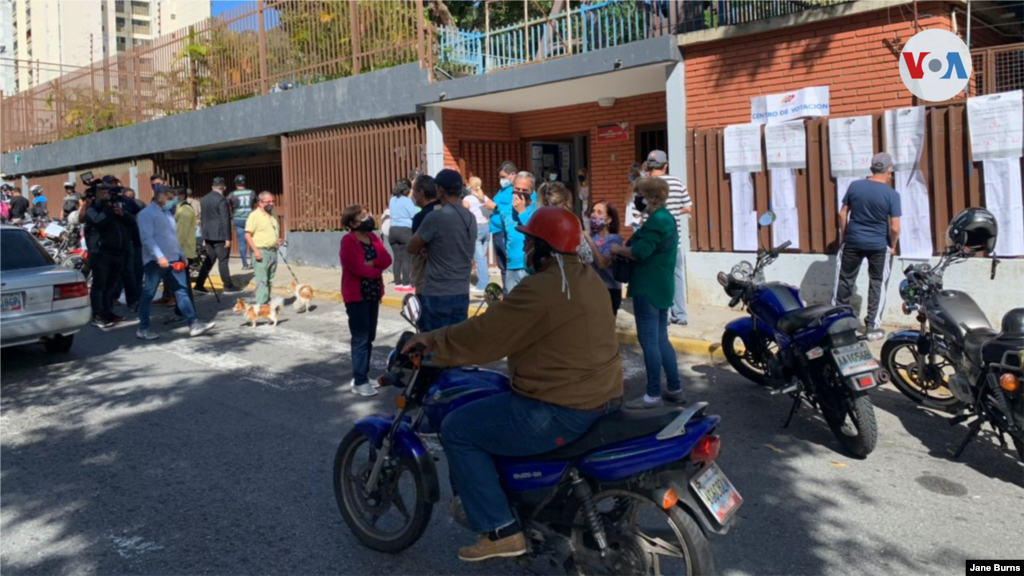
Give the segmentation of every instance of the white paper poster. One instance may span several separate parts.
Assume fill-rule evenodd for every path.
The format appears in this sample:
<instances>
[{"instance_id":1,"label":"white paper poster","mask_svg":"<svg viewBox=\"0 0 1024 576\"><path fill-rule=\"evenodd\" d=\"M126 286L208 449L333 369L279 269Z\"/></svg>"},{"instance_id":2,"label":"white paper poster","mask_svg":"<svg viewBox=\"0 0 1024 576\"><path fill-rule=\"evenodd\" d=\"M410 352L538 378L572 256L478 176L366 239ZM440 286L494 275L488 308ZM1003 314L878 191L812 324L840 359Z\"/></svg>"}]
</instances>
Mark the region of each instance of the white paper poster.
<instances>
[{"instance_id":1,"label":"white paper poster","mask_svg":"<svg viewBox=\"0 0 1024 576\"><path fill-rule=\"evenodd\" d=\"M829 119L829 137L831 170L834 177L863 177L870 175L870 163L873 153L872 138L873 140L872 116L863 116Z\"/></svg>"},{"instance_id":2,"label":"white paper poster","mask_svg":"<svg viewBox=\"0 0 1024 576\"><path fill-rule=\"evenodd\" d=\"M773 240L773 245L780 245L787 241L791 242L790 250L800 248L799 233L799 220L797 204L796 175L793 169L777 169L770 171L770 180L772 204L772 209L777 218L772 228Z\"/></svg>"},{"instance_id":3,"label":"white paper poster","mask_svg":"<svg viewBox=\"0 0 1024 576\"><path fill-rule=\"evenodd\" d=\"M900 197L902 211L899 244L900 257L907 259L929 259L933 253L933 248L929 207L928 190L923 173L919 170L896 172L894 176L894 186Z\"/></svg>"},{"instance_id":4,"label":"white paper poster","mask_svg":"<svg viewBox=\"0 0 1024 576\"><path fill-rule=\"evenodd\" d=\"M735 172L730 175L731 185L731 190L733 229L733 251L757 251L757 215L755 210L754 191L752 176L749 172Z\"/></svg>"},{"instance_id":5,"label":"white paper poster","mask_svg":"<svg viewBox=\"0 0 1024 576\"><path fill-rule=\"evenodd\" d=\"M836 210L838 214L842 209L842 201L845 196L848 189L853 182L860 178L854 177L838 177L836 180L836 191L837 195L836 202Z\"/></svg>"},{"instance_id":6,"label":"white paper poster","mask_svg":"<svg viewBox=\"0 0 1024 576\"><path fill-rule=\"evenodd\" d=\"M986 207L992 212L998 222L998 235L995 251L997 256L1006 257L1024 255L1024 203L1022 203L1022 173L1020 158L1003 158L1005 159L985 160L984 165L984 176Z\"/></svg>"},{"instance_id":7,"label":"white paper poster","mask_svg":"<svg viewBox=\"0 0 1024 576\"><path fill-rule=\"evenodd\" d=\"M884 118L886 141L886 151L893 157L895 171L910 171L917 170L923 147L925 128L925 106L913 107L886 111Z\"/></svg>"},{"instance_id":8,"label":"white paper poster","mask_svg":"<svg viewBox=\"0 0 1024 576\"><path fill-rule=\"evenodd\" d=\"M761 126L753 124L746 124L742 125L727 126L724 133L725 172L729 173L742 172L760 172L762 163L761 152Z\"/></svg>"},{"instance_id":9,"label":"white paper poster","mask_svg":"<svg viewBox=\"0 0 1024 576\"><path fill-rule=\"evenodd\" d=\"M1024 153L1024 91L1019 90L967 99L967 108L973 160L978 161L1002 158L1020 158Z\"/></svg>"},{"instance_id":10,"label":"white paper poster","mask_svg":"<svg viewBox=\"0 0 1024 576\"><path fill-rule=\"evenodd\" d=\"M771 124L785 122L801 118L827 116L829 112L829 86L824 86L805 88L790 92L756 97L751 99L751 122L758 124Z\"/></svg>"},{"instance_id":11,"label":"white paper poster","mask_svg":"<svg viewBox=\"0 0 1024 576\"><path fill-rule=\"evenodd\" d=\"M804 124L801 120L778 124L770 124L765 127L766 161L769 170L780 168L797 169L802 169L806 167L806 134Z\"/></svg>"}]
</instances>

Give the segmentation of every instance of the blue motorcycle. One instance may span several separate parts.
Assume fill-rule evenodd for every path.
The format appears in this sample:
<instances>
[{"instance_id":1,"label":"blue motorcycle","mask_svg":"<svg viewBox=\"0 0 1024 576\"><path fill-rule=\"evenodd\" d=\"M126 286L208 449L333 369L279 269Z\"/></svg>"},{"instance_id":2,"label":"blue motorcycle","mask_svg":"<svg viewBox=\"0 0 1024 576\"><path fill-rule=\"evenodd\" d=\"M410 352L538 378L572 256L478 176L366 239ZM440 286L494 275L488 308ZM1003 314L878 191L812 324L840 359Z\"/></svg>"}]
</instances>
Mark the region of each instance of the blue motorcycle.
<instances>
[{"instance_id":1,"label":"blue motorcycle","mask_svg":"<svg viewBox=\"0 0 1024 576\"><path fill-rule=\"evenodd\" d=\"M706 533L725 534L743 499L715 462L720 449L719 416L707 414L707 404L702 402L689 407L639 412L621 410L600 418L584 436L549 453L525 458L495 457L502 484L531 548L524 562L543 556L574 574L708 574L715 569ZM446 416L472 402L510 390L510 381L502 373L473 367L444 368L433 366L417 352L400 353L412 333L406 332L390 355L380 385L400 389L395 416L377 415L359 419L338 447L334 465L334 489L339 509L347 525L362 544L374 550L396 554L415 544L424 532L442 492L432 450L443 450L442 424ZM415 325L419 308L414 296L407 296L402 315ZM470 527L458 497L452 503L452 515L458 523Z\"/></svg>"},{"instance_id":2,"label":"blue motorcycle","mask_svg":"<svg viewBox=\"0 0 1024 576\"><path fill-rule=\"evenodd\" d=\"M854 457L864 458L873 451L877 442L877 427L872 401L866 392L888 381L888 372L880 368L865 342L882 339L882 331L859 332L860 324L850 306L804 305L797 288L783 283L765 281L763 272L791 243L787 242L769 250L759 250L755 265L745 261L733 267L729 273L719 272L718 281L731 298L730 308L742 303L750 315L727 323L722 339L723 353L730 364L739 374L760 385L772 388L772 395L787 394L794 400L784 427L788 427L799 407L804 403L820 409L826 422L844 449ZM760 222L762 226L770 225L774 220L769 213Z\"/></svg>"}]
</instances>

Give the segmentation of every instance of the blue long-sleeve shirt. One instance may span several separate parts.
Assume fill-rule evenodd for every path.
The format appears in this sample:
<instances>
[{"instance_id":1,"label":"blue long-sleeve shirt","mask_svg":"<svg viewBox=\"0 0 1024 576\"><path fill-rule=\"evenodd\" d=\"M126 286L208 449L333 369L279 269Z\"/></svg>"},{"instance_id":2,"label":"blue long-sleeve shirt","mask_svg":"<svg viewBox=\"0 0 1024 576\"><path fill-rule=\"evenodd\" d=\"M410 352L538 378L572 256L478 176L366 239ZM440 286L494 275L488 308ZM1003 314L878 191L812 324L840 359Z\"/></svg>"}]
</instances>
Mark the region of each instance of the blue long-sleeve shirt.
<instances>
[{"instance_id":1,"label":"blue long-sleeve shirt","mask_svg":"<svg viewBox=\"0 0 1024 576\"><path fill-rule=\"evenodd\" d=\"M511 184L497 192L493 198L493 201L496 205L489 220L490 232L492 235L505 231L504 218L504 213L512 210L513 188Z\"/></svg>"},{"instance_id":2,"label":"blue long-sleeve shirt","mask_svg":"<svg viewBox=\"0 0 1024 576\"><path fill-rule=\"evenodd\" d=\"M520 215L510 204L508 208L503 214L503 228L505 232L507 259L507 270L517 270L526 268L524 248L525 244L525 235L515 229L520 225L526 225L536 209L536 191L531 196L531 203Z\"/></svg>"},{"instance_id":3,"label":"blue long-sleeve shirt","mask_svg":"<svg viewBox=\"0 0 1024 576\"><path fill-rule=\"evenodd\" d=\"M169 261L173 262L184 259L184 253L178 241L175 219L154 202L152 202L136 216L142 242L143 253L142 258L144 263L154 262L161 258L165 258Z\"/></svg>"},{"instance_id":4,"label":"blue long-sleeve shirt","mask_svg":"<svg viewBox=\"0 0 1024 576\"><path fill-rule=\"evenodd\" d=\"M419 212L419 208L415 204L408 196L392 197L389 203L389 208L391 219L391 227L412 227L413 217Z\"/></svg>"}]
</instances>

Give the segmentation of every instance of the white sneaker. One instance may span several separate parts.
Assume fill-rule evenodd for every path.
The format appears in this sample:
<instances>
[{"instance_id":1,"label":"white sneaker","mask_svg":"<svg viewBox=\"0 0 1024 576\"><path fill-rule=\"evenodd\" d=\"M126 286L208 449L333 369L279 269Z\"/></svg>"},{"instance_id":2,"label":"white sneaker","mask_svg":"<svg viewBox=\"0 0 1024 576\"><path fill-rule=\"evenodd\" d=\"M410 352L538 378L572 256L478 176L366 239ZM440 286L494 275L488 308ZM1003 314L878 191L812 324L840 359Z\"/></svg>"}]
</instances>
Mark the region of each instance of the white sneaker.
<instances>
[{"instance_id":1,"label":"white sneaker","mask_svg":"<svg viewBox=\"0 0 1024 576\"><path fill-rule=\"evenodd\" d=\"M141 329L137 330L136 335L137 339L150 340L154 340L159 338L159 335L147 328L148 329Z\"/></svg>"},{"instance_id":2,"label":"white sneaker","mask_svg":"<svg viewBox=\"0 0 1024 576\"><path fill-rule=\"evenodd\" d=\"M370 383L353 386L353 391L357 394L368 397L377 395L378 393L375 387Z\"/></svg>"},{"instance_id":3,"label":"white sneaker","mask_svg":"<svg viewBox=\"0 0 1024 576\"><path fill-rule=\"evenodd\" d=\"M380 388L380 386L376 379L370 379L369 385L374 389ZM352 379L349 384L350 391L355 392L357 391L355 381L356 380Z\"/></svg>"},{"instance_id":4,"label":"white sneaker","mask_svg":"<svg viewBox=\"0 0 1024 576\"><path fill-rule=\"evenodd\" d=\"M196 321L191 326L190 332L190 336L193 337L201 335L207 332L215 327L215 323L211 322L207 323Z\"/></svg>"}]
</instances>

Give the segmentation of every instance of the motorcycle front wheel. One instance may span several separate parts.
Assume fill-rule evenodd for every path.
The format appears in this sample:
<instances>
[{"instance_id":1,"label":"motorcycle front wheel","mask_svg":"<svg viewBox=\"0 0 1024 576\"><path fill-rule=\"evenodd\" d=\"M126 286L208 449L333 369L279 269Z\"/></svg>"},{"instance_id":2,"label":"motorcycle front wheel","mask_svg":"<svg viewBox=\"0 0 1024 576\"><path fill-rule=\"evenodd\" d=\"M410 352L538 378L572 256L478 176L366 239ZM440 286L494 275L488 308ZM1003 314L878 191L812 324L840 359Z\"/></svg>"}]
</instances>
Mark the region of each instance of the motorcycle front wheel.
<instances>
[{"instance_id":1,"label":"motorcycle front wheel","mask_svg":"<svg viewBox=\"0 0 1024 576\"><path fill-rule=\"evenodd\" d=\"M730 365L742 376L761 386L765 386L769 384L767 373L768 362L775 353L773 349L774 343L761 333L755 332L752 337L758 340L747 346L739 333L730 329L726 329L723 334L722 345L723 352Z\"/></svg>"},{"instance_id":2,"label":"motorcycle front wheel","mask_svg":"<svg viewBox=\"0 0 1024 576\"><path fill-rule=\"evenodd\" d=\"M422 535L430 521L433 505L427 500L423 481L415 465L400 459L390 459L385 464L375 487L367 491L366 485L379 452L371 444L368 437L354 429L348 433L339 446L335 457L333 481L336 500L342 516L352 532L362 544L374 550L387 553L398 553L413 545Z\"/></svg>"},{"instance_id":3,"label":"motorcycle front wheel","mask_svg":"<svg viewBox=\"0 0 1024 576\"><path fill-rule=\"evenodd\" d=\"M594 506L603 523L607 540L608 554L602 557L582 508L576 512L572 528L572 536L575 552L571 559L570 572L578 575L607 574L638 574L658 576L665 574L693 575L714 573L714 562L709 542L694 520L677 506L665 510L645 495L627 490L609 490L593 495Z\"/></svg>"},{"instance_id":4,"label":"motorcycle front wheel","mask_svg":"<svg viewBox=\"0 0 1024 576\"><path fill-rule=\"evenodd\" d=\"M837 440L846 452L859 459L864 459L873 451L877 444L877 425L873 405L869 396L865 392L852 395L846 390L838 387L843 385L837 382L824 391L825 397L819 397L819 403L823 416Z\"/></svg>"},{"instance_id":5,"label":"motorcycle front wheel","mask_svg":"<svg viewBox=\"0 0 1024 576\"><path fill-rule=\"evenodd\" d=\"M882 365L890 374L892 382L899 391L914 402L925 406L950 412L955 412L963 406L946 385L947 371L952 370L950 363L944 360L941 364L931 364L923 368L918 365L916 350L917 340L895 339L887 340L883 346L881 354Z\"/></svg>"}]
</instances>

